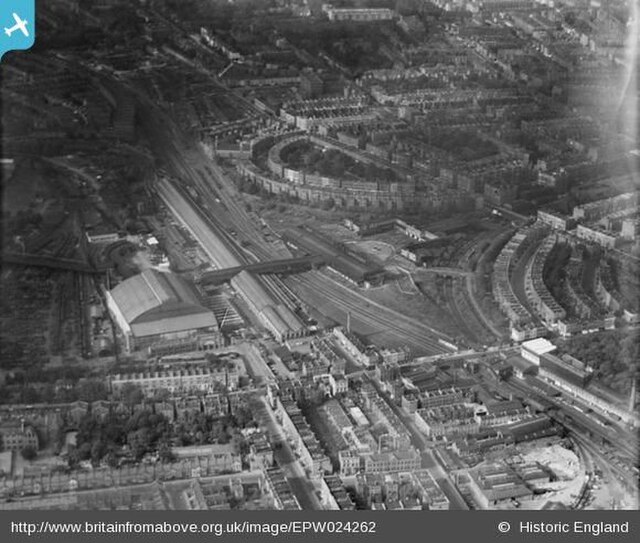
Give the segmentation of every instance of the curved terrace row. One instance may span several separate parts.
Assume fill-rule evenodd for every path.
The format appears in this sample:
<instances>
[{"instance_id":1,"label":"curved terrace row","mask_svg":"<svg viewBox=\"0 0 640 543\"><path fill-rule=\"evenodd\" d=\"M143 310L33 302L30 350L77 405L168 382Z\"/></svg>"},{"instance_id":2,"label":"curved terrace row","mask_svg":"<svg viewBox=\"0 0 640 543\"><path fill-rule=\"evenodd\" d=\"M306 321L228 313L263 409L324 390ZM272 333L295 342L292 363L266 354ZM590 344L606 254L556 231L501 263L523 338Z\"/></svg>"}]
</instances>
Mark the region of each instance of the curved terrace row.
<instances>
[{"instance_id":1,"label":"curved terrace row","mask_svg":"<svg viewBox=\"0 0 640 543\"><path fill-rule=\"evenodd\" d=\"M236 166L241 175L273 194L287 194L303 201L316 202L332 201L339 207L352 207L402 209L406 203L415 201L416 181L382 159L366 156L361 153L314 136L306 136L299 133L292 133L282 137L253 143L252 162L242 161ZM266 152L266 171L261 171L261 154Z\"/></svg>"},{"instance_id":2,"label":"curved terrace row","mask_svg":"<svg viewBox=\"0 0 640 543\"><path fill-rule=\"evenodd\" d=\"M543 279L543 272L545 264L550 253L557 243L557 236L553 234L546 237L542 244L539 246L530 264L528 265L525 277L525 288L528 301L547 325L552 325L566 317L566 312L555 299L546 286Z\"/></svg>"},{"instance_id":3,"label":"curved terrace row","mask_svg":"<svg viewBox=\"0 0 640 543\"><path fill-rule=\"evenodd\" d=\"M529 325L534 319L529 310L520 300L514 291L511 281L511 273L515 265L532 242L540 237L540 228L533 227L524 229L516 233L500 252L494 264L493 285L493 293L502 310L514 325Z\"/></svg>"}]
</instances>

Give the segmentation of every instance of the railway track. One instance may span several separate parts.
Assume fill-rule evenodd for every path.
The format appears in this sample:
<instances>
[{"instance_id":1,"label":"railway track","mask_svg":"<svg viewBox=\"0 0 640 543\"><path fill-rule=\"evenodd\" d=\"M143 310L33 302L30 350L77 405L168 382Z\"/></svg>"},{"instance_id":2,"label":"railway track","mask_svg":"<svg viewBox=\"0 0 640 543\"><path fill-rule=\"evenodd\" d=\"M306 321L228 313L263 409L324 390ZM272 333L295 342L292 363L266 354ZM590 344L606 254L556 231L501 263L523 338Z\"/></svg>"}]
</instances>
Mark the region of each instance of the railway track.
<instances>
[{"instance_id":1,"label":"railway track","mask_svg":"<svg viewBox=\"0 0 640 543\"><path fill-rule=\"evenodd\" d=\"M309 272L304 274L290 277L287 282L314 293L316 297L330 302L332 306L342 310L344 314L351 313L354 318L376 330L391 333L411 346L431 355L448 353L447 349L438 342L439 337L451 341L429 327L399 313L367 299L345 287L316 272Z\"/></svg>"},{"instance_id":2,"label":"railway track","mask_svg":"<svg viewBox=\"0 0 640 543\"><path fill-rule=\"evenodd\" d=\"M456 291L461 292L458 288L454 288L454 283L459 288L458 280L446 277L443 288L443 293L449 307L453 318L460 331L461 335L465 336L468 341L476 344L480 343L481 333L479 334L473 325L475 319L469 315L470 308L461 308L459 302L459 296L456 295ZM467 309L467 312L462 310Z\"/></svg>"},{"instance_id":3,"label":"railway track","mask_svg":"<svg viewBox=\"0 0 640 543\"><path fill-rule=\"evenodd\" d=\"M622 457L627 459L636 464L638 459L637 443L629 443L630 436L606 427L601 427L594 423L588 416L558 400L544 396L539 393L532 387L512 379L509 382L509 386L528 397L542 398L546 401L554 405L564 416L558 418L558 421L570 431L581 437L586 434L612 444L615 449ZM607 464L613 469L615 469L628 478L630 473L627 473L610 462ZM535 378L534 383L539 381ZM593 446L592 441L589 445Z\"/></svg>"}]
</instances>

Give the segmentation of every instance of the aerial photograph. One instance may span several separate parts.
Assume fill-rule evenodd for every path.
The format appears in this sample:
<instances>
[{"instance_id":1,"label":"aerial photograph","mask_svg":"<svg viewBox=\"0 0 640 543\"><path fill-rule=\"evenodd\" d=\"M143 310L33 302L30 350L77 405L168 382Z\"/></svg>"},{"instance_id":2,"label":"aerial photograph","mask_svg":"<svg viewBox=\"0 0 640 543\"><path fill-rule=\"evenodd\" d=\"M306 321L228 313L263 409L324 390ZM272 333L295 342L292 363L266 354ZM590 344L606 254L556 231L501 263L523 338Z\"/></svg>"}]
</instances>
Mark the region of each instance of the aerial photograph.
<instances>
[{"instance_id":1,"label":"aerial photograph","mask_svg":"<svg viewBox=\"0 0 640 543\"><path fill-rule=\"evenodd\" d=\"M34 21L15 11L0 21L3 40L35 34L33 48L5 52L0 60L1 262L0 272L0 510L184 511L363 510L640 510L640 137L639 128L640 6L636 0L38 0Z\"/></svg>"}]
</instances>

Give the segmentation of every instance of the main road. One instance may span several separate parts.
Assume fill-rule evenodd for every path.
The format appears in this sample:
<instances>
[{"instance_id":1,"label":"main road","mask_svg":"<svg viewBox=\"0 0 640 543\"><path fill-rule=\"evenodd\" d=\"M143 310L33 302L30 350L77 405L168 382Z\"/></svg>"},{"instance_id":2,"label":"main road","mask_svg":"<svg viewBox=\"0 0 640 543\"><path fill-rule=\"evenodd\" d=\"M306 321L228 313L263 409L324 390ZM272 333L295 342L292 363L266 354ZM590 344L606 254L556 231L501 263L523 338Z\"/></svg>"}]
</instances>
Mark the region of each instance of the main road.
<instances>
[{"instance_id":1,"label":"main road","mask_svg":"<svg viewBox=\"0 0 640 543\"><path fill-rule=\"evenodd\" d=\"M367 377L370 382L376 389L380 397L386 402L389 407L403 423L410 434L413 445L421 451L423 466L430 470L433 476L440 487L449 500L451 510L468 510L469 508L463 497L438 459L430 443L428 442L407 413L393 402L389 400L388 396L382 391L377 381L374 379Z\"/></svg>"},{"instance_id":2,"label":"main road","mask_svg":"<svg viewBox=\"0 0 640 543\"><path fill-rule=\"evenodd\" d=\"M253 404L256 416L268 431L270 441L276 447L275 455L278 463L285 473L293 492L304 510L323 510L324 508L311 481L307 478L306 473L299 460L295 457L282 428L276 420L274 414L265 397L261 395Z\"/></svg>"}]
</instances>

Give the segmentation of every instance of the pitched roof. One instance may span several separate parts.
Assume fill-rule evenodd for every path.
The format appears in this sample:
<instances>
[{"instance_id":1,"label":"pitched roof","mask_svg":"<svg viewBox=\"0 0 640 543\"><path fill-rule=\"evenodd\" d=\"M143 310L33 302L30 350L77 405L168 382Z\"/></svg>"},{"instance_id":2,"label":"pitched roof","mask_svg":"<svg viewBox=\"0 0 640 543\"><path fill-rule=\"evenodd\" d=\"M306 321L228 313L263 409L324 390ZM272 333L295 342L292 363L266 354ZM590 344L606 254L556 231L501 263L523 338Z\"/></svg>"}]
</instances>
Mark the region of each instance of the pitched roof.
<instances>
[{"instance_id":1,"label":"pitched roof","mask_svg":"<svg viewBox=\"0 0 640 543\"><path fill-rule=\"evenodd\" d=\"M151 269L147 269L140 274L125 280L110 292L125 320L130 324L135 335L143 335L158 334L194 328L217 327L217 323L212 312L201 305L195 293L188 284L175 275Z\"/></svg>"}]
</instances>

